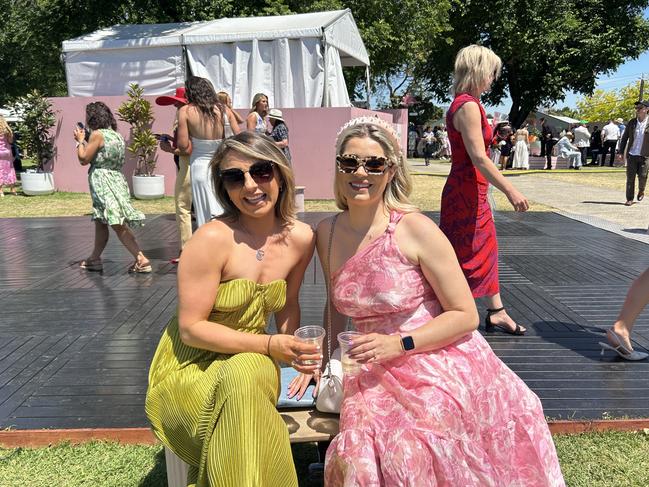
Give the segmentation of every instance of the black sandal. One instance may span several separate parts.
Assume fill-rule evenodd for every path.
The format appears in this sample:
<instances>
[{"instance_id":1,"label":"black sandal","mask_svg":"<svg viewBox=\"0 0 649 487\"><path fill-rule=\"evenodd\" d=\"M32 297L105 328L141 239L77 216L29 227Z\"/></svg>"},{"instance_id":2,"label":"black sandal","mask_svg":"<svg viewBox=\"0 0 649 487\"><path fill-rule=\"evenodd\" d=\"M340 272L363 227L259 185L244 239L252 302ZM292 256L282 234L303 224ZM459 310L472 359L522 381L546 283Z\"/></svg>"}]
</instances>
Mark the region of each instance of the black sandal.
<instances>
[{"instance_id":1,"label":"black sandal","mask_svg":"<svg viewBox=\"0 0 649 487\"><path fill-rule=\"evenodd\" d=\"M485 328L486 332L494 332L497 327L499 329L505 333L518 336L522 336L526 333L521 328L519 324L516 324L516 327L513 331L509 328L502 325L496 325L492 324L491 319L491 315L499 312L505 309L505 306L495 309L487 309L487 314L485 318Z\"/></svg>"}]
</instances>

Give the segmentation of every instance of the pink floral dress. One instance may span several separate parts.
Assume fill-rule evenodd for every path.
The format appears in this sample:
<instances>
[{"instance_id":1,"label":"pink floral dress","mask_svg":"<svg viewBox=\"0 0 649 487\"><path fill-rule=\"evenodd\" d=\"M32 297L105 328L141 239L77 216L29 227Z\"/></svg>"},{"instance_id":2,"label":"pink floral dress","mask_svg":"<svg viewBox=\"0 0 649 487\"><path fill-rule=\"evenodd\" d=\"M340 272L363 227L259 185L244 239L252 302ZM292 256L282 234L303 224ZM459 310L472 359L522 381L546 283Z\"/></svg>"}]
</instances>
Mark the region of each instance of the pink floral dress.
<instances>
[{"instance_id":1,"label":"pink floral dress","mask_svg":"<svg viewBox=\"0 0 649 487\"><path fill-rule=\"evenodd\" d=\"M5 185L14 185L16 182L16 175L13 166L13 158L11 150L11 146L5 134L0 134L0 186Z\"/></svg>"},{"instance_id":2,"label":"pink floral dress","mask_svg":"<svg viewBox=\"0 0 649 487\"><path fill-rule=\"evenodd\" d=\"M552 439L538 397L498 358L478 331L451 345L438 350L416 353L372 365L364 365L358 374L344 376L345 396L341 412L340 431L328 449L325 467L325 483L328 487L345 486L374 487L379 486L520 487L565 485ZM386 233L348 260L332 277L334 306L342 313L351 317L358 331L392 334L414 330L442 312L440 304L419 267L410 263L396 245L393 234L402 214L393 213Z\"/></svg>"}]
</instances>

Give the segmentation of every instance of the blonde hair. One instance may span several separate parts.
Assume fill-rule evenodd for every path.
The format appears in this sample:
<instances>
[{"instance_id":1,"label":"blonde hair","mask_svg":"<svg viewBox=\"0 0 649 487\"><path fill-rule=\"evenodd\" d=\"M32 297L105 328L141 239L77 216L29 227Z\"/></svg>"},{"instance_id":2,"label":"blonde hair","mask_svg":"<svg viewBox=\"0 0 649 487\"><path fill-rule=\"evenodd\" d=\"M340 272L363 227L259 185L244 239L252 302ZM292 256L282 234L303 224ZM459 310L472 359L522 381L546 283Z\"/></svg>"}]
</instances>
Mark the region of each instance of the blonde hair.
<instances>
[{"instance_id":1,"label":"blonde hair","mask_svg":"<svg viewBox=\"0 0 649 487\"><path fill-rule=\"evenodd\" d=\"M394 165L394 176L386 187L383 196L384 206L390 211L395 210L406 213L420 210L408 199L412 189L412 179L402 151L395 137L380 125L369 122L364 122L347 126L339 133L336 144L336 155L342 155L349 140L356 138L369 138L377 142L382 148L386 157ZM338 208L348 210L347 202L338 184L340 173L336 170L334 189L335 201Z\"/></svg>"},{"instance_id":2,"label":"blonde hair","mask_svg":"<svg viewBox=\"0 0 649 487\"><path fill-rule=\"evenodd\" d=\"M252 102L252 106L250 112L251 113L256 110L256 106L261 99L265 97L268 102L268 96L263 93L258 93L254 95Z\"/></svg>"},{"instance_id":3,"label":"blonde hair","mask_svg":"<svg viewBox=\"0 0 649 487\"><path fill-rule=\"evenodd\" d=\"M264 135L252 132L245 131L224 140L216 151L210 163L210 168L216 197L221 203L224 209L223 218L236 221L240 213L239 210L229 197L228 192L224 185L219 173L220 167L227 155L233 152L257 161L272 161L279 174L279 182L280 190L278 200L275 206L275 215L286 224L290 224L296 219L295 192L295 186L293 173L285 156L272 139Z\"/></svg>"},{"instance_id":4,"label":"blonde hair","mask_svg":"<svg viewBox=\"0 0 649 487\"><path fill-rule=\"evenodd\" d=\"M6 120L1 114L0 116L0 134L11 137L12 135L13 137L13 133Z\"/></svg>"},{"instance_id":5,"label":"blonde hair","mask_svg":"<svg viewBox=\"0 0 649 487\"><path fill-rule=\"evenodd\" d=\"M219 91L216 95L217 101L224 105L228 105L229 98L229 94L227 92L223 91Z\"/></svg>"},{"instance_id":6,"label":"blonde hair","mask_svg":"<svg viewBox=\"0 0 649 487\"><path fill-rule=\"evenodd\" d=\"M462 48L458 53L455 60L453 79L453 94L466 93L474 94L478 91L483 88L490 78L494 80L500 76L502 65L501 59L491 50L485 47L473 44Z\"/></svg>"}]
</instances>

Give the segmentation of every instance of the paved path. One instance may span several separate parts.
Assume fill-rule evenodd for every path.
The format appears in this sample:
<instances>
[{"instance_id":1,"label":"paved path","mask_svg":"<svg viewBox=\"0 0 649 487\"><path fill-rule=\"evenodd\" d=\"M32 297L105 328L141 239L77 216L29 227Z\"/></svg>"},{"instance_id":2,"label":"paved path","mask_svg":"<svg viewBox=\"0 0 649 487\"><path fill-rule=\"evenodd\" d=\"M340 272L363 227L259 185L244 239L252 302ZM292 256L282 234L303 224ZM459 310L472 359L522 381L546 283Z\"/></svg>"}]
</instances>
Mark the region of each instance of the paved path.
<instances>
[{"instance_id":1,"label":"paved path","mask_svg":"<svg viewBox=\"0 0 649 487\"><path fill-rule=\"evenodd\" d=\"M516 187L530 200L551 207L556 208L558 213L568 217L623 236L649 244L649 237L647 230L649 223L649 199L629 207L624 206L625 196L622 191L560 181L555 179L550 176L546 177L542 174L529 174L523 173L508 176ZM434 174L448 174L450 167L450 163L432 163L428 166L423 165L423 160L410 160L412 170L417 173Z\"/></svg>"}]
</instances>

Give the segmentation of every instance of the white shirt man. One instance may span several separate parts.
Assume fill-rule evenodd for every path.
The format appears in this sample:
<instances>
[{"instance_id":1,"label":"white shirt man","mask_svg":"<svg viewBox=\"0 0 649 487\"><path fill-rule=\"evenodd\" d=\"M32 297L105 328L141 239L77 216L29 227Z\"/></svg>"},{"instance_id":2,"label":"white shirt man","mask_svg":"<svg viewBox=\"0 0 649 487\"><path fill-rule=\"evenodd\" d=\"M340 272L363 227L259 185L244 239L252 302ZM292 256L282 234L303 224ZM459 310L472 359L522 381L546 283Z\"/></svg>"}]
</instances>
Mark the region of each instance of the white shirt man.
<instances>
[{"instance_id":1,"label":"white shirt man","mask_svg":"<svg viewBox=\"0 0 649 487\"><path fill-rule=\"evenodd\" d=\"M590 145L590 139L591 135L588 129L583 122L573 130L574 140L574 144L577 148L581 155L581 161L584 165L586 162L588 149Z\"/></svg>"},{"instance_id":2,"label":"white shirt man","mask_svg":"<svg viewBox=\"0 0 649 487\"><path fill-rule=\"evenodd\" d=\"M607 153L610 153L609 166L613 166L616 150L617 142L620 137L620 133L618 125L611 119L608 124L603 127L602 131L603 153L600 165L605 165L606 157Z\"/></svg>"},{"instance_id":3,"label":"white shirt man","mask_svg":"<svg viewBox=\"0 0 649 487\"><path fill-rule=\"evenodd\" d=\"M635 103L636 118L632 119L628 123L620 141L620 151L626 160L626 206L631 206L633 203L635 188L635 180L637 175L639 183L639 188L637 196L638 201L643 200L649 169L649 129L647 121L649 118L648 114L649 108L649 101L639 101ZM628 142L628 153L625 154L625 150Z\"/></svg>"}]
</instances>

